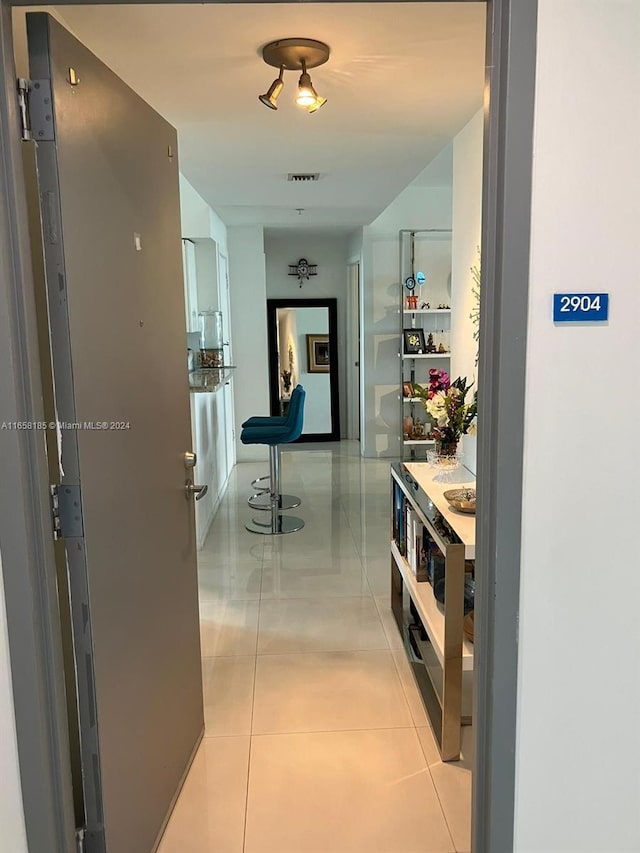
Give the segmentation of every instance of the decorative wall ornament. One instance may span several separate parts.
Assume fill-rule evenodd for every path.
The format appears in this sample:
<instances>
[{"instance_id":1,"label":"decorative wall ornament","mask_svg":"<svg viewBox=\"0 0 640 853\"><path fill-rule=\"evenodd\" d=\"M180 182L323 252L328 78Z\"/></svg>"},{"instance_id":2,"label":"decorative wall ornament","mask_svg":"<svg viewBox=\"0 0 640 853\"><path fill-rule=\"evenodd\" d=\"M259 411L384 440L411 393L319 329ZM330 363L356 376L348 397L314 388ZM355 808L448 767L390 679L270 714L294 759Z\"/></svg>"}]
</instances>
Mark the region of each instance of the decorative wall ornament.
<instances>
[{"instance_id":1,"label":"decorative wall ornament","mask_svg":"<svg viewBox=\"0 0 640 853\"><path fill-rule=\"evenodd\" d=\"M314 276L317 275L317 264L311 264L304 258L300 258L297 264L289 265L289 271L288 275L293 276L297 276L300 288L305 280L309 280L310 276Z\"/></svg>"}]
</instances>

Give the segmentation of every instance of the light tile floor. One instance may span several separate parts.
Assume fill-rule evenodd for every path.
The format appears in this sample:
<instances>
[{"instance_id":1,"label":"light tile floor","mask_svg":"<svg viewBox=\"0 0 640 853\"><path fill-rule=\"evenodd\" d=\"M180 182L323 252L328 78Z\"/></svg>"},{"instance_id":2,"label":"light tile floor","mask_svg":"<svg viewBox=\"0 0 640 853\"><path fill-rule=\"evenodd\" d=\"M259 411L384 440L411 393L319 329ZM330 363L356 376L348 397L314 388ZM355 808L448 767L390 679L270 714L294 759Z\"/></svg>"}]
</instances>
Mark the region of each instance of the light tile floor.
<instances>
[{"instance_id":1,"label":"light tile floor","mask_svg":"<svg viewBox=\"0 0 640 853\"><path fill-rule=\"evenodd\" d=\"M470 850L471 732L465 729L462 762L442 764L389 607L389 467L386 462L360 459L357 442L340 443L299 447L283 452L283 479L287 492L301 496L302 506L288 512L305 518L304 530L282 537L262 537L245 531L244 524L253 513L246 505L250 482L265 466L238 464L199 558L200 601L206 731L159 848L159 853L450 853Z\"/></svg>"}]
</instances>

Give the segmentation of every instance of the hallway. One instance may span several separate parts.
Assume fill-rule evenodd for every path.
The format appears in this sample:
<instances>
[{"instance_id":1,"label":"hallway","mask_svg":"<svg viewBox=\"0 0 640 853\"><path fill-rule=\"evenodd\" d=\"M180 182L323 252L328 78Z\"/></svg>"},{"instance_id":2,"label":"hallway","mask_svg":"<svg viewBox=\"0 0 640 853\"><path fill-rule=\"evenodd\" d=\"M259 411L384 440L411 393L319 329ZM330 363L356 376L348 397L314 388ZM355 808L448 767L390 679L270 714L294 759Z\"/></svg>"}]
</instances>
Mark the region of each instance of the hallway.
<instances>
[{"instance_id":1,"label":"hallway","mask_svg":"<svg viewBox=\"0 0 640 853\"><path fill-rule=\"evenodd\" d=\"M279 538L255 536L243 528L251 513L246 504L250 481L265 467L242 462L236 469L198 561L206 732L159 848L159 853L460 853L470 850L470 730L465 730L462 762L442 765L389 608L389 463L360 458L356 441L322 445L302 445L283 454L283 481L287 492L301 496L302 506L288 512L305 518L303 531Z\"/></svg>"}]
</instances>

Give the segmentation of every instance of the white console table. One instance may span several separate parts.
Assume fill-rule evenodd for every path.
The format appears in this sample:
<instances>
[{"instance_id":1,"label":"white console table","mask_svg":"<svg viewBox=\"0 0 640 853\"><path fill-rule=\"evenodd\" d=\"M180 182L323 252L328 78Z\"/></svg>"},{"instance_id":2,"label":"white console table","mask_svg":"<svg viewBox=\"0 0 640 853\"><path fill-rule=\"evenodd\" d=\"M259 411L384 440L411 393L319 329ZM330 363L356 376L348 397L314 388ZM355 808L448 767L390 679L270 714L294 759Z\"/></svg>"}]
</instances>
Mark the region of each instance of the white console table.
<instances>
[{"instance_id":1,"label":"white console table","mask_svg":"<svg viewBox=\"0 0 640 853\"><path fill-rule=\"evenodd\" d=\"M391 465L392 493L397 487L422 522L433 545L441 553L445 563L445 605L436 600L431 582L418 582L398 542L391 536L392 608L405 644L405 649L437 738L443 760L457 760L460 754L461 725L470 721L471 686L473 670L473 645L463 637L465 561L475 559L475 516L461 513L451 508L444 497L444 491L465 485L475 486L474 476L463 468L447 474L438 471L427 463L407 462ZM392 513L396 503L392 499Z\"/></svg>"}]
</instances>

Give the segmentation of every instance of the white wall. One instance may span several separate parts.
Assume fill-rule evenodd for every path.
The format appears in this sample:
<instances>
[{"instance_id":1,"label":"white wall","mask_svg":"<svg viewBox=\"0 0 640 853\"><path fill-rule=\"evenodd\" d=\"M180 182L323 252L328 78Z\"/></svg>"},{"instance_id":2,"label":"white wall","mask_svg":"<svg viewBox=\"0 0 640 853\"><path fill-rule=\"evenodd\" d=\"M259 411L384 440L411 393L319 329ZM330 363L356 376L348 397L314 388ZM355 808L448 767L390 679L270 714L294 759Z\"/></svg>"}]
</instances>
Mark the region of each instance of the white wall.
<instances>
[{"instance_id":1,"label":"white wall","mask_svg":"<svg viewBox=\"0 0 640 853\"><path fill-rule=\"evenodd\" d=\"M640 50L640 4L635 0L539 0L535 113L531 269L526 390L526 427L519 655L515 849L520 853L630 853L640 850L640 577L638 551L638 486L640 472L635 437L640 419L638 336L640 293L638 273L638 224L640 220ZM607 326L554 327L550 308L553 292L572 291L610 291L610 320Z\"/></svg>"},{"instance_id":2,"label":"white wall","mask_svg":"<svg viewBox=\"0 0 640 853\"><path fill-rule=\"evenodd\" d=\"M304 231L291 231L290 234L265 234L266 278L267 298L284 299L337 298L339 384L340 431L342 436L346 436L347 420L346 377L347 301L347 264L349 241L347 235L335 235ZM296 263L301 256L318 265L317 275L313 277L300 288L297 279L288 275L288 265Z\"/></svg>"},{"instance_id":3,"label":"white wall","mask_svg":"<svg viewBox=\"0 0 640 853\"><path fill-rule=\"evenodd\" d=\"M234 382L236 451L238 461L262 461L268 459L268 451L264 445L242 445L240 438L242 422L253 415L266 415L270 414L268 371L268 357L266 306L266 281L263 228L259 226L236 226L228 228L229 268L234 365Z\"/></svg>"},{"instance_id":4,"label":"white wall","mask_svg":"<svg viewBox=\"0 0 640 853\"><path fill-rule=\"evenodd\" d=\"M420 185L406 188L373 223L364 229L362 253L362 305L364 429L362 434L363 456L399 457L400 453L399 388L400 377L398 356L400 327L399 310L399 230L406 228L451 228L451 187L432 187ZM423 179L428 170L422 173Z\"/></svg>"},{"instance_id":5,"label":"white wall","mask_svg":"<svg viewBox=\"0 0 640 853\"><path fill-rule=\"evenodd\" d=\"M481 267L478 252L481 240L483 130L484 120L483 110L479 110L463 129L456 136L453 143L452 259L451 284L451 303L454 310L451 337L451 377L466 376L470 381L477 378L477 368L475 364L477 346L473 336L474 327L470 317L474 305L472 267ZM477 439L473 436L464 436L462 444L465 466L475 473Z\"/></svg>"},{"instance_id":6,"label":"white wall","mask_svg":"<svg viewBox=\"0 0 640 853\"><path fill-rule=\"evenodd\" d=\"M363 228L359 228L348 235L347 244L347 257L349 262L360 260L363 248Z\"/></svg>"},{"instance_id":7,"label":"white wall","mask_svg":"<svg viewBox=\"0 0 640 853\"><path fill-rule=\"evenodd\" d=\"M0 769L0 823L2 839L2 849L14 853L27 853L27 846L19 768L9 653L1 557L0 560Z\"/></svg>"},{"instance_id":8,"label":"white wall","mask_svg":"<svg viewBox=\"0 0 640 853\"><path fill-rule=\"evenodd\" d=\"M328 309L320 307L294 308L296 328L298 381L306 390L303 434L331 433L331 392L330 377L328 373L309 373L307 369L308 365L307 334L329 334Z\"/></svg>"},{"instance_id":9,"label":"white wall","mask_svg":"<svg viewBox=\"0 0 640 853\"><path fill-rule=\"evenodd\" d=\"M222 253L227 254L227 227L217 214L199 194L186 178L180 172L179 181L182 233L183 237L198 238L209 238L214 239Z\"/></svg>"},{"instance_id":10,"label":"white wall","mask_svg":"<svg viewBox=\"0 0 640 853\"><path fill-rule=\"evenodd\" d=\"M452 355L451 362L452 376L466 376L471 380L477 373L475 362L477 348L473 336L473 326L470 316L474 303L472 292L473 282L471 268L479 265L478 249L481 241L483 128L484 120L483 111L479 110L455 138L453 144L452 256L451 280L452 304L455 308L455 321L452 325L451 345Z\"/></svg>"},{"instance_id":11,"label":"white wall","mask_svg":"<svg viewBox=\"0 0 640 853\"><path fill-rule=\"evenodd\" d=\"M195 504L197 542L198 548L202 547L221 498L227 486L230 472L227 455L227 443L233 441L231 424L227 428L225 407L234 403L227 399L222 388L214 393L192 393L190 403L193 447L198 459L193 475L194 481L199 484L206 484L209 488L207 495ZM218 256L220 252L226 255L228 251L226 226L186 179L180 174L180 194L182 235L194 242L197 301L198 310L219 309L218 282ZM189 346L198 346L190 337Z\"/></svg>"}]
</instances>

